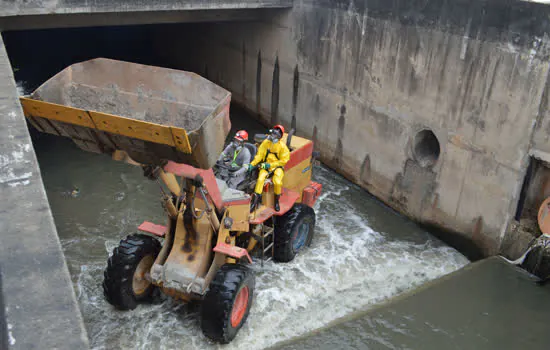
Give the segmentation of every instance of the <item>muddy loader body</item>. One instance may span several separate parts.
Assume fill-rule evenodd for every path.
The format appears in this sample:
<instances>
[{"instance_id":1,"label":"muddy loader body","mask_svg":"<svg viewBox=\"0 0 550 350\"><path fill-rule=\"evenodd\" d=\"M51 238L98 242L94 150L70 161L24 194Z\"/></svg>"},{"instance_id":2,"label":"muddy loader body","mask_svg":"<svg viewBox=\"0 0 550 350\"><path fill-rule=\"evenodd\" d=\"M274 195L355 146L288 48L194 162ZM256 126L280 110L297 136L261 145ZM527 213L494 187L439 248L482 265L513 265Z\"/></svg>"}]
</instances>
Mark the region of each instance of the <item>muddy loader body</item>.
<instances>
[{"instance_id":1,"label":"muddy loader body","mask_svg":"<svg viewBox=\"0 0 550 350\"><path fill-rule=\"evenodd\" d=\"M314 204L321 192L321 185L311 181L313 142L287 133L280 142L287 142L291 152L290 161L286 164L283 190L278 213L273 208L274 196L272 183L268 180L264 186L261 205L250 213L250 191L232 189L221 179L215 177L213 168L222 150L231 126L229 115L230 92L193 73L106 59L95 59L70 66L46 82L29 96L21 98L23 109L30 123L40 131L70 138L83 150L106 154L117 160L140 166L145 176L161 185L163 205L168 221L161 225L146 221L138 227L139 233L125 237L109 258L103 283L106 299L118 309L133 309L140 303L151 299L157 290L182 301L202 300L201 323L204 334L213 340L224 343L231 341L246 320L253 299L254 276L248 265L272 258L279 262L291 261L299 250L311 243L315 222Z\"/></svg>"}]
</instances>

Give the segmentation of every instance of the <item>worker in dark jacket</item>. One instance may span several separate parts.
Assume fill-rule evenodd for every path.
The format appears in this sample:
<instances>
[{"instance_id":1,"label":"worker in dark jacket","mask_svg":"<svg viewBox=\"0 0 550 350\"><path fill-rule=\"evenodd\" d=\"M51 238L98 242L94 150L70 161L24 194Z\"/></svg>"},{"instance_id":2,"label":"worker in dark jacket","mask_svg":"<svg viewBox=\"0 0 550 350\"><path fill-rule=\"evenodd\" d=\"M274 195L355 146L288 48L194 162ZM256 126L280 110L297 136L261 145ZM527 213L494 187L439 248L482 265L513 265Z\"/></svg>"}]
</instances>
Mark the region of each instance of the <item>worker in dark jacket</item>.
<instances>
[{"instance_id":1,"label":"worker in dark jacket","mask_svg":"<svg viewBox=\"0 0 550 350\"><path fill-rule=\"evenodd\" d=\"M233 140L223 151L218 160L221 163L231 168L229 179L226 180L228 187L235 189L242 182L246 179L246 175L247 167L251 160L251 154L247 147L244 146L244 142L248 140L248 133L244 130L240 130L236 134Z\"/></svg>"}]
</instances>

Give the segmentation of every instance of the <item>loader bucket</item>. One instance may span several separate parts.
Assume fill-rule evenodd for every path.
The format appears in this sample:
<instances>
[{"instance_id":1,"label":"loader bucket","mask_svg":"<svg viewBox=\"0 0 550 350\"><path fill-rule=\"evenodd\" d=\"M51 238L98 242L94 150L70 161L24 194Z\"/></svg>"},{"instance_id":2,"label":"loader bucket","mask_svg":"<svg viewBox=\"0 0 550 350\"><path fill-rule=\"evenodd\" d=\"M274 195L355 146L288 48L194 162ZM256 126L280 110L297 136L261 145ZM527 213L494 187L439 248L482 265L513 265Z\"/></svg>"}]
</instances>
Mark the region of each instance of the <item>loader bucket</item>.
<instances>
[{"instance_id":1,"label":"loader bucket","mask_svg":"<svg viewBox=\"0 0 550 350\"><path fill-rule=\"evenodd\" d=\"M230 131L229 107L231 95L228 91L194 73L107 59L99 58L71 65L47 81L28 97L21 97L21 102L26 116L31 124L40 131L70 138L83 150L112 155L117 150L125 151L134 161L144 164L159 165L168 160L204 169L211 168L222 151L226 137Z\"/></svg>"}]
</instances>

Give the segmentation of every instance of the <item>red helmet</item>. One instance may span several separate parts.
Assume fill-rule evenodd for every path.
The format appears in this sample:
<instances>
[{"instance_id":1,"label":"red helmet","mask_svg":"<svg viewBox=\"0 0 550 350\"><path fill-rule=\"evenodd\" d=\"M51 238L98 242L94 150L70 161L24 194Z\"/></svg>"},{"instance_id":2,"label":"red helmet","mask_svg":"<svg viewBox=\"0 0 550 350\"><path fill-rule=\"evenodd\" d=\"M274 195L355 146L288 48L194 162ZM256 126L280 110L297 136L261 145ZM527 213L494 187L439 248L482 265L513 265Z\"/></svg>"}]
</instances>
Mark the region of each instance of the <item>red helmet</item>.
<instances>
[{"instance_id":1,"label":"red helmet","mask_svg":"<svg viewBox=\"0 0 550 350\"><path fill-rule=\"evenodd\" d=\"M247 131L243 130L241 130L237 132L234 138L240 141L247 141L248 139L248 135Z\"/></svg>"},{"instance_id":2,"label":"red helmet","mask_svg":"<svg viewBox=\"0 0 550 350\"><path fill-rule=\"evenodd\" d=\"M280 125L276 125L272 128L274 129L278 129L281 130L282 134L286 133L285 132L285 130L283 126L279 124Z\"/></svg>"}]
</instances>

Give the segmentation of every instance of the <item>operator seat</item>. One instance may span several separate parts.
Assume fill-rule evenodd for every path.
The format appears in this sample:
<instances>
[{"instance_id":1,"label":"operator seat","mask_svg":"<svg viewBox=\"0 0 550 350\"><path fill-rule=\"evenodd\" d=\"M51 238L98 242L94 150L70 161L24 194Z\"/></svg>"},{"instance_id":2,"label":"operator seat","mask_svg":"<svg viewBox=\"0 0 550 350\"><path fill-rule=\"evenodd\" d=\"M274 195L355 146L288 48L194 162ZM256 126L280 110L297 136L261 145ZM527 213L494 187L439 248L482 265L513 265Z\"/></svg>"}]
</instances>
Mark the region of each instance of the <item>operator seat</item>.
<instances>
[{"instance_id":1,"label":"operator seat","mask_svg":"<svg viewBox=\"0 0 550 350\"><path fill-rule=\"evenodd\" d=\"M293 147L292 149L291 144L292 138L295 133L295 129L293 128L288 132L287 136L287 140L286 144L290 152L294 151L293 150Z\"/></svg>"},{"instance_id":2,"label":"operator seat","mask_svg":"<svg viewBox=\"0 0 550 350\"><path fill-rule=\"evenodd\" d=\"M244 145L249 151L251 155L251 159L253 159L255 156L257 152L257 148L255 144L246 142L245 141Z\"/></svg>"},{"instance_id":3,"label":"operator seat","mask_svg":"<svg viewBox=\"0 0 550 350\"><path fill-rule=\"evenodd\" d=\"M257 170L256 170L251 173L247 174L247 178L242 183L237 186L237 190L238 189L247 193L252 193L257 181ZM244 145L249 151L251 155L251 161L256 155L257 151L257 147L254 143L245 142Z\"/></svg>"}]
</instances>

